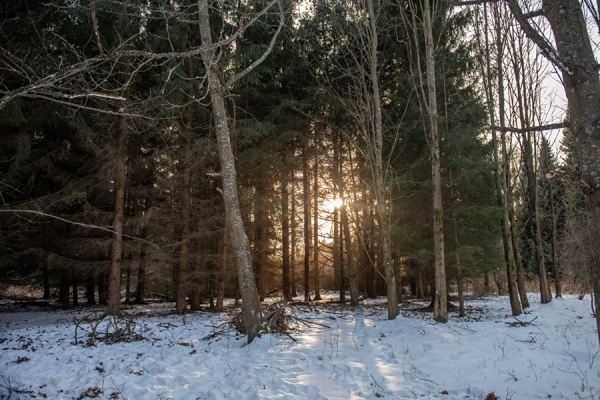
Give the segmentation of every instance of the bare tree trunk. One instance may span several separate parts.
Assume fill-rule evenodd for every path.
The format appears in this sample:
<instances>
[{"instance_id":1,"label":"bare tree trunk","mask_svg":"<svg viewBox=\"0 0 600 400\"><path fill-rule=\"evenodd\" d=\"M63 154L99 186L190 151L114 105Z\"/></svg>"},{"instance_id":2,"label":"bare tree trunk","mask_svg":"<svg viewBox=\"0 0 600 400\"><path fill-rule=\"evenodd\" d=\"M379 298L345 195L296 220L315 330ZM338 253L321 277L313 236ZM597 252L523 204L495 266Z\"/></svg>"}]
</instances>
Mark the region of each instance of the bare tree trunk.
<instances>
[{"instance_id":1,"label":"bare tree trunk","mask_svg":"<svg viewBox=\"0 0 600 400\"><path fill-rule=\"evenodd\" d=\"M459 317L463 317L466 315L465 312L465 308L464 285L464 278L463 273L461 267L457 268L457 286L459 302ZM458 254L457 254L456 258L460 258ZM460 262L460 259L458 259L457 262Z\"/></svg>"},{"instance_id":2,"label":"bare tree trunk","mask_svg":"<svg viewBox=\"0 0 600 400\"><path fill-rule=\"evenodd\" d=\"M100 272L98 275L97 283L98 287L98 297L99 299L98 304L102 305L106 305L108 301L108 292L107 277L105 272Z\"/></svg>"},{"instance_id":3,"label":"bare tree trunk","mask_svg":"<svg viewBox=\"0 0 600 400\"><path fill-rule=\"evenodd\" d=\"M435 267L434 265L435 281L434 306L434 319L438 322L448 322L446 277L444 246L443 216L441 173L441 160L438 127L437 92L435 78L435 55L432 28L431 11L429 1L424 1L425 27L426 55L427 85L429 98L428 105L430 124L430 139L432 166L433 196L433 226Z\"/></svg>"},{"instance_id":4,"label":"bare tree trunk","mask_svg":"<svg viewBox=\"0 0 600 400\"><path fill-rule=\"evenodd\" d=\"M514 316L522 314L522 305L519 299L524 294L519 291L517 279L517 268L514 256L513 241L511 237L511 230L509 208L508 200L513 197L508 193L511 189L509 180L510 174L509 170L510 164L506 141L506 134L502 131L501 136L502 168L502 175L500 179L500 198L499 205L502 209L503 215L501 224L505 257L507 276L507 284L512 313ZM499 117L501 126L505 125L505 104L504 87L503 64L500 56L497 62L498 76ZM503 54L504 50L500 28L500 17L497 11L495 17L496 28L497 50L497 54ZM494 130L494 141L497 135ZM497 145L494 151L496 152Z\"/></svg>"},{"instance_id":5,"label":"bare tree trunk","mask_svg":"<svg viewBox=\"0 0 600 400\"><path fill-rule=\"evenodd\" d=\"M335 282L339 285L341 280L341 276L340 243L339 218L339 209L335 208L333 212L333 250L333 262L334 276ZM344 295L345 297L343 287L340 291L340 297L339 299L341 303L345 300Z\"/></svg>"},{"instance_id":6,"label":"bare tree trunk","mask_svg":"<svg viewBox=\"0 0 600 400\"><path fill-rule=\"evenodd\" d=\"M201 265L197 257L194 257L193 254L200 254L203 244L201 240L190 241L190 249L194 249L190 257L189 270L188 274L189 278L189 285L192 289L188 288L190 300L190 311L197 311L201 310L202 292L203 287L200 275ZM214 310L214 297L216 290L216 283L217 267L216 263L211 261L209 264L209 277L208 281L209 299L209 307Z\"/></svg>"},{"instance_id":7,"label":"bare tree trunk","mask_svg":"<svg viewBox=\"0 0 600 400\"><path fill-rule=\"evenodd\" d=\"M517 280L517 273L515 261L515 251L511 234L511 229L508 199L510 199L509 170L510 163L506 146L505 137L502 133L500 144L496 129L492 128L493 153L495 166L494 173L497 202L503 214L500 221L506 272L509 290L509 299L513 315L519 315L523 312L519 297L520 292ZM487 4L484 4L484 29L485 41L484 45L485 65L481 67L486 76L486 92L491 125L495 127L494 90L491 65L491 49L489 36ZM498 55L496 68L498 72L497 82L499 116L501 127L505 122L505 106L503 64L503 58ZM501 55L505 49L500 29L500 16L496 5L493 12L494 20L494 29L496 36L496 54ZM486 291L489 291L489 275L486 275Z\"/></svg>"},{"instance_id":8,"label":"bare tree trunk","mask_svg":"<svg viewBox=\"0 0 600 400\"><path fill-rule=\"evenodd\" d=\"M43 275L42 273L43 281L43 299L50 299L50 277L48 263L48 256L45 256L43 262Z\"/></svg>"},{"instance_id":9,"label":"bare tree trunk","mask_svg":"<svg viewBox=\"0 0 600 400\"><path fill-rule=\"evenodd\" d=\"M135 303L139 304L143 304L145 300L146 271L147 261L147 249L148 245L143 241L140 246L140 254L139 259L137 279L136 290L136 296ZM145 233L141 236L145 239Z\"/></svg>"},{"instance_id":10,"label":"bare tree trunk","mask_svg":"<svg viewBox=\"0 0 600 400\"><path fill-rule=\"evenodd\" d=\"M388 305L388 319L395 319L399 313L398 301L396 289L396 279L393 266L391 260L391 250L389 214L385 204L385 191L383 161L383 122L381 102L381 95L379 87L377 53L378 45L376 17L373 2L373 0L367 0L367 10L369 18L371 35L370 62L370 74L373 91L375 150L375 194L377 201L377 205L378 219L380 223L380 231L382 251L382 263L385 275L386 286Z\"/></svg>"},{"instance_id":11,"label":"bare tree trunk","mask_svg":"<svg viewBox=\"0 0 600 400\"><path fill-rule=\"evenodd\" d=\"M553 185L551 180L548 180L548 186L551 212L552 224L552 252L553 272L555 283L555 297L562 297L562 278L559 266L558 247L558 216L555 205L554 196L554 192Z\"/></svg>"},{"instance_id":12,"label":"bare tree trunk","mask_svg":"<svg viewBox=\"0 0 600 400\"><path fill-rule=\"evenodd\" d=\"M525 277L522 256L518 244L518 229L515 217L513 189L509 187L508 190L508 198L509 218L511 233L511 238L515 264L516 268L517 286L518 288L521 305L523 309L529 308L530 304L527 296L527 292L525 284Z\"/></svg>"},{"instance_id":13,"label":"bare tree trunk","mask_svg":"<svg viewBox=\"0 0 600 400\"><path fill-rule=\"evenodd\" d=\"M539 206L537 192L537 183L536 176L533 165L534 159L532 141L532 133L527 133L522 136L524 153L523 157L527 179L527 191L529 199L530 216L533 221L535 232L535 249L536 261L538 265L538 271L540 295L540 300L543 305L550 302L552 298L549 288L546 272L545 260L541 230L541 226L539 210Z\"/></svg>"},{"instance_id":14,"label":"bare tree trunk","mask_svg":"<svg viewBox=\"0 0 600 400\"><path fill-rule=\"evenodd\" d=\"M131 255L130 255L126 264L125 278L125 303L127 304L131 302L131 265L132 259Z\"/></svg>"},{"instance_id":15,"label":"bare tree trunk","mask_svg":"<svg viewBox=\"0 0 600 400\"><path fill-rule=\"evenodd\" d=\"M70 307L69 296L70 284L68 271L67 273L64 269L61 273L59 284L59 301L61 304L63 309L67 309Z\"/></svg>"},{"instance_id":16,"label":"bare tree trunk","mask_svg":"<svg viewBox=\"0 0 600 400\"><path fill-rule=\"evenodd\" d=\"M345 245L345 235L342 224L341 215L342 213L341 208L338 211L339 229L338 227L339 253L339 262L340 278L339 282L340 294L340 302L345 304L346 298L346 273L344 253Z\"/></svg>"},{"instance_id":17,"label":"bare tree trunk","mask_svg":"<svg viewBox=\"0 0 600 400\"><path fill-rule=\"evenodd\" d=\"M127 121L125 117L120 117L118 129L119 133L117 148L117 153L115 159L116 170L114 204L114 212L115 216L112 229L111 264L109 272L109 276L107 306L106 313L110 314L114 314L118 313L121 301L121 280L122 258L123 230L125 203L126 171L126 147L128 132Z\"/></svg>"},{"instance_id":18,"label":"bare tree trunk","mask_svg":"<svg viewBox=\"0 0 600 400\"><path fill-rule=\"evenodd\" d=\"M296 265L297 267L296 258L297 249L296 242L296 195L294 174L292 171L291 196L291 213L290 218L291 222L290 245L290 294L292 298L297 297L296 282Z\"/></svg>"},{"instance_id":19,"label":"bare tree trunk","mask_svg":"<svg viewBox=\"0 0 600 400\"><path fill-rule=\"evenodd\" d=\"M453 241L455 257L455 263L457 283L457 287L459 302L459 317L465 317L464 291L464 279L462 269L461 259L460 254L460 245L458 237L457 228L457 224L456 215L453 209L450 215L453 222L454 228L452 237ZM456 196L451 183L450 190L450 198L451 202L456 202ZM449 177L452 182L453 177L450 171Z\"/></svg>"},{"instance_id":20,"label":"bare tree trunk","mask_svg":"<svg viewBox=\"0 0 600 400\"><path fill-rule=\"evenodd\" d=\"M486 294L490 293L491 289L489 276L489 272L487 271L485 272L484 273L484 293Z\"/></svg>"},{"instance_id":21,"label":"bare tree trunk","mask_svg":"<svg viewBox=\"0 0 600 400\"><path fill-rule=\"evenodd\" d=\"M319 177L318 172L318 152L315 150L313 169L313 247L313 271L315 294L314 300L321 300L320 289L320 282L319 243L319 226L318 222L319 210L319 200L318 181ZM315 147L317 144L317 134L315 131ZM305 281L305 292L308 285ZM305 300L308 300L305 294Z\"/></svg>"},{"instance_id":22,"label":"bare tree trunk","mask_svg":"<svg viewBox=\"0 0 600 400\"><path fill-rule=\"evenodd\" d=\"M78 282L77 277L73 272L72 275L71 281L72 287L72 294L73 306L77 306L79 305L78 286Z\"/></svg>"},{"instance_id":23,"label":"bare tree trunk","mask_svg":"<svg viewBox=\"0 0 600 400\"><path fill-rule=\"evenodd\" d=\"M96 305L95 294L95 280L93 276L89 276L86 283L86 295L87 305Z\"/></svg>"},{"instance_id":24,"label":"bare tree trunk","mask_svg":"<svg viewBox=\"0 0 600 400\"><path fill-rule=\"evenodd\" d=\"M367 198L368 204L368 228L364 229L367 231L367 242L366 254L369 264L369 275L368 273L369 281L368 286L371 298L375 298L379 295L377 283L380 272L376 263L375 238L376 226L374 206L375 200L372 191ZM366 191L364 194L366 197Z\"/></svg>"},{"instance_id":25,"label":"bare tree trunk","mask_svg":"<svg viewBox=\"0 0 600 400\"><path fill-rule=\"evenodd\" d=\"M266 257L268 249L268 239L265 233L265 222L267 218L264 205L265 197L263 183L261 182L255 186L254 201L254 215L253 228L254 232L253 237L253 253L252 255L253 269L255 276L258 293L261 300L264 300L266 294L266 290L264 282L264 273L263 269L266 263Z\"/></svg>"},{"instance_id":26,"label":"bare tree trunk","mask_svg":"<svg viewBox=\"0 0 600 400\"><path fill-rule=\"evenodd\" d=\"M282 275L283 281L282 283L283 287L282 291L284 300L288 301L291 299L290 286L290 248L289 237L290 233L289 222L289 176L287 171L283 171L281 182L281 203L282 211L281 209L282 221Z\"/></svg>"},{"instance_id":27,"label":"bare tree trunk","mask_svg":"<svg viewBox=\"0 0 600 400\"><path fill-rule=\"evenodd\" d=\"M304 301L310 301L310 256L311 234L310 217L311 219L310 210L310 188L308 162L307 145L304 146L302 157L303 201L303 222L304 244ZM315 209L315 216L318 214Z\"/></svg>"},{"instance_id":28,"label":"bare tree trunk","mask_svg":"<svg viewBox=\"0 0 600 400\"><path fill-rule=\"evenodd\" d=\"M223 194L228 222L230 238L236 262L240 292L242 299L242 317L249 343L259 336L262 329L262 310L252 268L250 249L245 231L239 204L236 177L235 163L230 141L230 133L223 95L223 91L217 70L217 61L214 57L208 7L208 0L198 0L201 40L206 49L201 53L206 69L219 152L223 187Z\"/></svg>"},{"instance_id":29,"label":"bare tree trunk","mask_svg":"<svg viewBox=\"0 0 600 400\"><path fill-rule=\"evenodd\" d=\"M217 279L217 294L216 311L223 311L224 305L225 282L225 278L227 263L227 245L228 229L227 218L225 217L222 242L221 247L221 257L220 270Z\"/></svg>"},{"instance_id":30,"label":"bare tree trunk","mask_svg":"<svg viewBox=\"0 0 600 400\"><path fill-rule=\"evenodd\" d=\"M417 273L416 276L416 280L417 298L422 299L426 297L424 281L424 276L423 265L419 265Z\"/></svg>"},{"instance_id":31,"label":"bare tree trunk","mask_svg":"<svg viewBox=\"0 0 600 400\"><path fill-rule=\"evenodd\" d=\"M193 119L193 115L192 104L186 106L183 132L184 136L182 149L183 153L183 165L181 187L181 240L177 286L176 309L177 313L185 313L187 310L187 300L190 263L190 240L192 213L191 196L191 176L192 154L192 133L191 126Z\"/></svg>"},{"instance_id":32,"label":"bare tree trunk","mask_svg":"<svg viewBox=\"0 0 600 400\"><path fill-rule=\"evenodd\" d=\"M350 290L350 295L351 299L350 302L352 306L359 306L358 295L358 285L356 273L356 269L354 263L354 257L353 250L352 241L350 233L349 221L346 208L346 205L341 207L341 221L343 226L346 249L348 268L348 278Z\"/></svg>"}]
</instances>

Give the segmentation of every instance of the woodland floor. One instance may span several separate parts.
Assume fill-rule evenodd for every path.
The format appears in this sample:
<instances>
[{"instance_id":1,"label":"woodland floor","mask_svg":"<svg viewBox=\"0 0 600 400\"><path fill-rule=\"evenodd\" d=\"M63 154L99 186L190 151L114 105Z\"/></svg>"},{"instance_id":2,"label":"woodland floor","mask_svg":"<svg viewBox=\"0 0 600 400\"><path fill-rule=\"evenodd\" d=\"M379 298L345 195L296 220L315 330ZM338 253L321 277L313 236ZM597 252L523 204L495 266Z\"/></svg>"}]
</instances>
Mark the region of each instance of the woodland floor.
<instances>
[{"instance_id":1,"label":"woodland floor","mask_svg":"<svg viewBox=\"0 0 600 400\"><path fill-rule=\"evenodd\" d=\"M508 299L502 295L467 299L467 317L458 318L453 311L447 325L433 322L429 313L420 310L428 304L416 301L401 303L401 316L391 321L387 319L385 300L366 300L356 309L330 301L338 295L330 292L325 301L288 305L278 310L280 316L274 322L287 321L288 333L267 333L249 345L230 323L238 311L231 303L226 313L204 311L182 315L173 314L174 303L158 303L124 307L124 318L101 318L103 307L82 307L64 311L37 301L29 302L0 301L0 399L83 399L90 398L113 399L467 399L600 399L600 350L588 296L583 301L569 295L543 306L536 295L530 295L531 307L517 319L511 316ZM271 298L269 310L274 310L282 304Z\"/></svg>"}]
</instances>

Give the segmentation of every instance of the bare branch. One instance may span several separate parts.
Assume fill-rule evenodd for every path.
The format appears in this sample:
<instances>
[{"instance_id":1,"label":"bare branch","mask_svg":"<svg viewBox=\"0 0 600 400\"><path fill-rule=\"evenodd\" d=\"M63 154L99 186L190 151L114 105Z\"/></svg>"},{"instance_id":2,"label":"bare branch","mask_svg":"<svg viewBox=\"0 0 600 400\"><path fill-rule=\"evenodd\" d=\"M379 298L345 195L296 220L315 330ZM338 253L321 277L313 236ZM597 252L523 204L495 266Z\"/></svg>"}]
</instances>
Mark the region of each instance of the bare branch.
<instances>
[{"instance_id":1,"label":"bare branch","mask_svg":"<svg viewBox=\"0 0 600 400\"><path fill-rule=\"evenodd\" d=\"M91 14L94 32L98 48L100 54L104 53L103 49L99 32L97 14L96 16L95 4L94 0L90 0L90 4Z\"/></svg>"},{"instance_id":2,"label":"bare branch","mask_svg":"<svg viewBox=\"0 0 600 400\"><path fill-rule=\"evenodd\" d=\"M108 228L101 226L73 221L51 214L46 213L41 211L34 210L20 209L0 209L0 213L11 213L16 215L23 214L32 214L40 216L54 219L71 224L83 227L85 228L96 229L108 232L112 234L116 232L111 228ZM123 237L127 237L131 239L141 241L151 245L156 248L161 249L161 247L154 243L138 237L123 234Z\"/></svg>"},{"instance_id":3,"label":"bare branch","mask_svg":"<svg viewBox=\"0 0 600 400\"><path fill-rule=\"evenodd\" d=\"M273 36L270 42L268 47L265 51L260 57L247 67L243 70L239 72L232 77L226 82L224 86L226 89L231 87L234 83L253 70L257 66L261 64L268 56L272 51L279 35L285 23L285 17L281 8L281 3L279 3L280 8L279 17L279 25L277 30Z\"/></svg>"},{"instance_id":4,"label":"bare branch","mask_svg":"<svg viewBox=\"0 0 600 400\"><path fill-rule=\"evenodd\" d=\"M146 62L154 60L162 60L180 58L188 58L198 56L207 49L206 45L191 47L185 51L176 51L157 53L146 50L134 50L124 48L127 41L122 45L111 52L104 52L95 57L87 58L59 70L42 78L37 79L22 87L9 91L0 91L3 95L0 99L0 109L4 108L8 102L16 98L33 94L42 88L57 84L84 72L105 62L115 62L122 58L141 58ZM207 46L212 49L216 49L229 45L244 33L247 29L267 12L274 4L281 0L271 0L265 7L239 26L233 35ZM0 46L0 54L11 56L9 52ZM12 57L9 61L16 66L17 57ZM277 32L277 36L281 30L281 26ZM94 5L94 0L91 0L91 5ZM251 66L253 68L256 66L254 62ZM96 30L97 38L99 40L99 35ZM93 28L97 30L97 24ZM260 61L265 60L261 56ZM97 45L101 46L99 41ZM268 52L264 57L268 56Z\"/></svg>"},{"instance_id":5,"label":"bare branch","mask_svg":"<svg viewBox=\"0 0 600 400\"><path fill-rule=\"evenodd\" d=\"M546 173L545 178L548 180L556 179L563 180L568 180L573 182L578 185L583 189L584 193L593 193L594 189L585 181L581 177L576 175L563 172L558 172L553 170Z\"/></svg>"},{"instance_id":6,"label":"bare branch","mask_svg":"<svg viewBox=\"0 0 600 400\"><path fill-rule=\"evenodd\" d=\"M501 132L518 133L522 133L541 132L549 130L557 129L561 129L568 128L570 124L567 122L560 122L562 123L557 123L545 125L535 126L523 128L519 128L500 126L490 126L485 128L488 129Z\"/></svg>"},{"instance_id":7,"label":"bare branch","mask_svg":"<svg viewBox=\"0 0 600 400\"><path fill-rule=\"evenodd\" d=\"M529 39L533 41L541 50L543 55L554 65L562 71L570 75L573 75L573 68L562 60L561 60L557 51L531 24L527 19L531 17L531 13L524 14L517 0L506 0L511 12Z\"/></svg>"},{"instance_id":8,"label":"bare branch","mask_svg":"<svg viewBox=\"0 0 600 400\"><path fill-rule=\"evenodd\" d=\"M496 3L500 1L501 0L467 0L463 1L446 1L444 2L452 6L465 6L480 5L484 3Z\"/></svg>"},{"instance_id":9,"label":"bare branch","mask_svg":"<svg viewBox=\"0 0 600 400\"><path fill-rule=\"evenodd\" d=\"M544 14L543 9L539 9L539 10L534 11L524 14L523 13L523 18L528 19L530 19L536 17L543 16Z\"/></svg>"}]
</instances>

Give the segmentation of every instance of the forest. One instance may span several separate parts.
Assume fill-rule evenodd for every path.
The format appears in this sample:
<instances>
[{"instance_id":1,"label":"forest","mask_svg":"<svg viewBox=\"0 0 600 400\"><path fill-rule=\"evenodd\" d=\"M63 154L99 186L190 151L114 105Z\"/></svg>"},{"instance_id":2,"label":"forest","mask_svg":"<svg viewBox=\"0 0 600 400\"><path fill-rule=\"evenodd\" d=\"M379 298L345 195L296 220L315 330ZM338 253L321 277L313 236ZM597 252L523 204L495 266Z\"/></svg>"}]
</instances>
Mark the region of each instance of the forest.
<instances>
[{"instance_id":1,"label":"forest","mask_svg":"<svg viewBox=\"0 0 600 400\"><path fill-rule=\"evenodd\" d=\"M408 298L428 299L432 320L447 323L450 310L464 317L467 294L508 294L512 316L520 316L529 306L527 293L538 292L542 305L565 293L592 294L596 310L600 304L600 87L595 57L600 21L599 5L589 0L500 1L356 0L195 0L12 0L0 8L0 298L14 298L32 293L66 307L102 304L110 316L118 313L124 304L169 301L179 315L203 309L223 311L225 299L241 300L243 328L250 342L264 331L262 300L269 296L318 302L323 291L338 291L337 301L355 306L365 299L386 298L388 320L399 314L398 304Z\"/></svg>"}]
</instances>

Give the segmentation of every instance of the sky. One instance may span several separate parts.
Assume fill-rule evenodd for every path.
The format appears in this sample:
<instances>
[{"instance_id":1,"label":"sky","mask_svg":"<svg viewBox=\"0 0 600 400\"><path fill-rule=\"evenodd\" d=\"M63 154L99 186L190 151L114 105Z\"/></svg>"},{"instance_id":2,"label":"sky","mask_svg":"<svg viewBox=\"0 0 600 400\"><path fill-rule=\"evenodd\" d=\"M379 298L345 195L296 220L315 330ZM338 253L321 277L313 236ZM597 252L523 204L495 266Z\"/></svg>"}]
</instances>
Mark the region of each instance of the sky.
<instances>
[{"instance_id":1,"label":"sky","mask_svg":"<svg viewBox=\"0 0 600 400\"><path fill-rule=\"evenodd\" d=\"M249 345L245 337L236 332L229 323L236 310L231 307L229 313L198 312L184 316L172 314L174 303L125 307L136 341L106 344L98 340L92 345L88 332L112 332L107 320L91 321L103 308L62 310L47 307L15 306L9 301L0 301L0 399L87 399L371 399L490 399L490 392L500 399L600 399L600 352L588 295L582 301L571 295L542 306L537 295L530 294L531 308L517 319L511 316L507 297L468 298L466 319L451 315L448 324L433 323L430 314L416 311L424 302L402 303L402 316L388 321L384 299L366 300L355 310L325 301L285 308L292 327L288 335L266 334Z\"/></svg>"}]
</instances>

